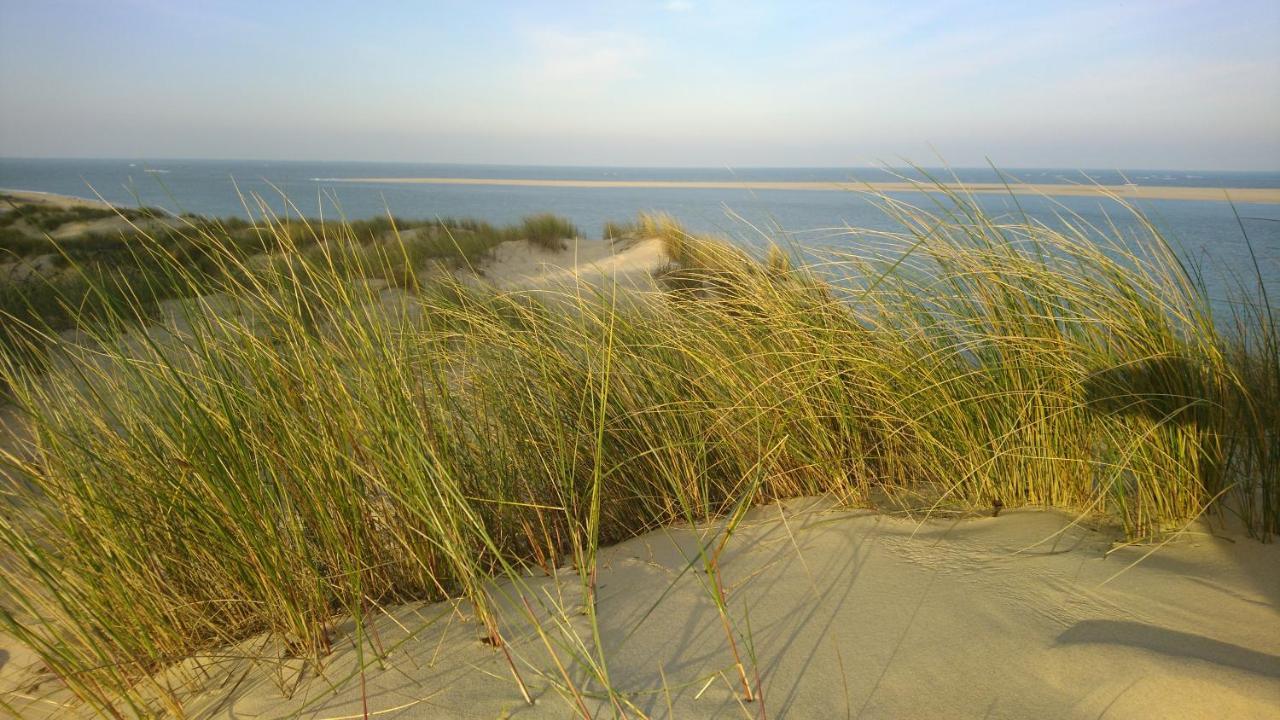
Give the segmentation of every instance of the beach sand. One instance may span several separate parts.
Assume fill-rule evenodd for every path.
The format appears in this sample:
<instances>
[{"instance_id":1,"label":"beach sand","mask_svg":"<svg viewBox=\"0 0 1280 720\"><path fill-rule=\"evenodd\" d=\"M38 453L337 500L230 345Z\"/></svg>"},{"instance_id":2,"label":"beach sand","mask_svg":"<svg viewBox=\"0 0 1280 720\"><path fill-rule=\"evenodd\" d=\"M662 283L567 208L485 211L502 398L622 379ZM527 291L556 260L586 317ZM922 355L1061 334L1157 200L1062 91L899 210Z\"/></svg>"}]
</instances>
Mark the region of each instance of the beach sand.
<instances>
[{"instance_id":1,"label":"beach sand","mask_svg":"<svg viewBox=\"0 0 1280 720\"><path fill-rule=\"evenodd\" d=\"M465 271L458 276L477 284L487 284L503 290L546 290L570 288L580 283L594 286L613 282L628 290L654 290L653 272L667 260L659 239L632 240L613 243L605 240L575 239L567 241L563 250L551 251L520 241L509 241L495 247L490 258L473 272Z\"/></svg>"},{"instance_id":2,"label":"beach sand","mask_svg":"<svg viewBox=\"0 0 1280 720\"><path fill-rule=\"evenodd\" d=\"M1030 718L1269 718L1280 704L1280 547L1213 533L1201 524L1153 554L1148 547L1127 547L1107 555L1117 534L1076 524L1066 514L1025 510L979 518L922 521L867 512L830 509L820 500L799 500L753 510L732 537L720 563L730 615L753 688L762 689L767 716L777 718ZM270 668L232 657L202 660L210 690L190 696L184 706L197 717L359 718L413 718L565 718L581 707L596 716L612 716L608 700L573 655L594 653L595 637L579 608L579 576L566 569L493 583L491 594L504 608L502 633L536 704L525 705L501 652L483 643L467 602L396 607L370 625L363 648L368 660L362 688L351 622L320 674L291 663L279 677ZM652 717L759 717L759 702L745 702L719 615L697 558L699 544L714 544L716 527L663 529L603 550L598 580L599 633L612 685L634 708ZM558 661L584 697L581 704L557 691L566 685ZM30 702L22 707L34 716L42 703ZM23 670L4 668L10 684ZM534 631L525 601L543 629Z\"/></svg>"},{"instance_id":3,"label":"beach sand","mask_svg":"<svg viewBox=\"0 0 1280 720\"><path fill-rule=\"evenodd\" d=\"M436 178L324 178L324 182L337 182L379 184L414 184L617 189L706 189L828 191L884 193L911 192L940 192L936 185L905 182L782 182L748 181L723 182L707 181L630 181L440 177ZM1100 197L1110 195L1126 199L1142 199L1228 201L1243 203L1280 203L1280 188L1229 188L1117 185L1087 185L1010 183L943 184L947 190L962 193Z\"/></svg>"}]
</instances>

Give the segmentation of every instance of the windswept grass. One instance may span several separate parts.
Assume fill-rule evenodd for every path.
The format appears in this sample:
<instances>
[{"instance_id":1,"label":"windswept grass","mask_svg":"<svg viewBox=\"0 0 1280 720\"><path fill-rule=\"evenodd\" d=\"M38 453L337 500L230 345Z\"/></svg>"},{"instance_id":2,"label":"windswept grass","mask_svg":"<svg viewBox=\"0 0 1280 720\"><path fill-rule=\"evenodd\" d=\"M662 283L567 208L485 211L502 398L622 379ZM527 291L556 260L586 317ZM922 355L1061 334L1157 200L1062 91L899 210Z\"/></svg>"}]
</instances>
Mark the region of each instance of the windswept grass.
<instances>
[{"instance_id":1,"label":"windswept grass","mask_svg":"<svg viewBox=\"0 0 1280 720\"><path fill-rule=\"evenodd\" d=\"M601 237L605 240L612 242L617 242L622 240L635 238L641 235L640 223L632 222L607 221L603 224Z\"/></svg>"},{"instance_id":2,"label":"windswept grass","mask_svg":"<svg viewBox=\"0 0 1280 720\"><path fill-rule=\"evenodd\" d=\"M81 326L99 325L110 315L132 321L153 319L161 301L215 291L218 286L211 278L256 268L259 255L286 264L299 257L318 262L338 261L331 272L381 279L401 287L416 286L419 274L433 263L465 266L480 262L497 244L522 239L547 249L558 249L578 232L568 221L550 214L533 215L507 227L470 219L408 220L387 216L351 222L274 218L263 204L257 209L266 220L254 223L240 218L210 219L188 214L161 224L140 222L162 217L162 211L90 208L53 209L35 205L17 205L0 220L0 355L31 343L18 337L34 329L53 333ZM71 222L115 217L126 223L121 230L81 233L57 240L48 234ZM39 229L30 233L14 226L20 219ZM345 250L335 254L329 246L342 246Z\"/></svg>"},{"instance_id":3,"label":"windswept grass","mask_svg":"<svg viewBox=\"0 0 1280 720\"><path fill-rule=\"evenodd\" d=\"M565 248L565 241L578 237L580 233L576 227L564 219L549 213L544 213L527 217L522 220L520 227L520 234L522 238L535 245L550 250L559 250Z\"/></svg>"},{"instance_id":4,"label":"windswept grass","mask_svg":"<svg viewBox=\"0 0 1280 720\"><path fill-rule=\"evenodd\" d=\"M612 292L572 292L572 310L533 297L468 288L444 276L391 302L354 278L371 277L411 252L412 240L370 245L346 231L305 247L291 224L269 223L259 229L282 260L254 268L224 235L208 232L201 247L210 271L197 275L156 247L156 264L191 297L170 336L100 333L101 353L68 352L45 377L10 362L2 372L37 434L34 460L17 464L31 482L13 490L0 526L6 600L0 621L88 703L106 714L182 710L170 688L148 678L177 659L266 632L283 652L323 662L335 618L410 599L469 598L492 644L504 644L485 578L571 563L581 576L585 610L593 613L595 549L668 523L738 515L745 506L793 496L829 494L859 506L881 497L920 510L1050 505L1116 519L1135 540L1157 537L1206 512L1235 513L1261 538L1280 530L1279 373L1276 321L1262 300L1241 306L1237 333L1220 333L1202 291L1150 224L1138 238L1119 238L1074 222L1057 229L994 219L962 195L934 214L882 198L903 231L861 235L863 251L822 253L822 262L798 265L779 252L764 262L727 243L691 236L666 216L643 216L637 226L664 240L683 290L638 303L618 303ZM744 649L734 660L745 697L757 690ZM107 327L127 325L136 306L113 304ZM607 657L596 647L597 676L607 680ZM715 551L702 561L718 589Z\"/></svg>"},{"instance_id":5,"label":"windswept grass","mask_svg":"<svg viewBox=\"0 0 1280 720\"><path fill-rule=\"evenodd\" d=\"M688 242L694 238L669 214L656 212L640 213L635 223L638 232L642 237L657 238L662 240L668 255L672 261L684 265L692 265L685 251L692 245Z\"/></svg>"}]
</instances>

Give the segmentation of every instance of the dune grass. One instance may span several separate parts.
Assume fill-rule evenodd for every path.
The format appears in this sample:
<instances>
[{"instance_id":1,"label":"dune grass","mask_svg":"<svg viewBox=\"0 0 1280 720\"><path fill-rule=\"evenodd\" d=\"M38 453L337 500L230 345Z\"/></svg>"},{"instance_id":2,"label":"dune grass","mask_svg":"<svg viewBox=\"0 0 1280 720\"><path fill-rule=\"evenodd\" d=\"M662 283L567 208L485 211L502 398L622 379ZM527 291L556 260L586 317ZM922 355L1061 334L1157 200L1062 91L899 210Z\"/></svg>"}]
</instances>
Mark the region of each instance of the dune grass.
<instances>
[{"instance_id":1,"label":"dune grass","mask_svg":"<svg viewBox=\"0 0 1280 720\"><path fill-rule=\"evenodd\" d=\"M565 241L574 238L579 237L580 233L576 227L564 219L549 213L543 213L523 218L520 227L520 237L539 247L550 250L559 250L565 248Z\"/></svg>"},{"instance_id":2,"label":"dune grass","mask_svg":"<svg viewBox=\"0 0 1280 720\"><path fill-rule=\"evenodd\" d=\"M612 289L568 291L566 303L470 287L443 276L390 300L357 278L385 276L414 251L407 239L370 245L346 231L305 246L291 223L265 222L259 229L284 261L251 264L225 235L207 230L201 245L208 271L197 274L156 245L153 262L190 298L167 334L118 333L138 306L112 302L95 354L66 350L43 376L10 359L1 371L37 435L34 460L8 459L28 479L11 489L1 524L3 628L39 652L51 671L102 714L181 712L178 694L150 678L178 659L264 634L278 640L276 653L324 661L337 617L362 617L394 602L466 597L491 644L504 645L486 578L569 564L580 574L585 613L593 616L595 549L666 524L738 516L743 508L783 498L828 494L857 507L889 502L921 511L1049 505L1116 520L1133 540L1156 538L1207 512L1236 514L1260 538L1280 530L1280 366L1275 319L1263 298L1238 306L1235 332L1220 331L1202 290L1149 223L1136 239L1066 221L1059 229L987 216L971 199L955 194L933 213L881 198L902 231L860 234L859 251L812 251L822 261L799 264L777 249L765 261L726 243L690 235L668 216L642 216L636 226L667 244L672 292L621 304ZM746 699L754 694L747 644L735 662ZM607 691L607 659L599 647L582 649ZM714 547L701 562L716 580ZM738 631L722 609L731 645Z\"/></svg>"},{"instance_id":3,"label":"dune grass","mask_svg":"<svg viewBox=\"0 0 1280 720\"><path fill-rule=\"evenodd\" d=\"M143 207L137 208L119 208L84 206L60 207L28 203L0 194L0 203L8 204L7 212L0 214L0 228L12 227L20 222L24 222L32 228L45 232L51 232L69 223L90 221L121 217L131 221L162 217L166 215L164 211L154 208Z\"/></svg>"},{"instance_id":4,"label":"dune grass","mask_svg":"<svg viewBox=\"0 0 1280 720\"><path fill-rule=\"evenodd\" d=\"M601 236L604 240L612 242L617 242L622 240L635 238L641 235L640 226L638 222L621 222L620 221L607 221L603 224Z\"/></svg>"},{"instance_id":5,"label":"dune grass","mask_svg":"<svg viewBox=\"0 0 1280 720\"><path fill-rule=\"evenodd\" d=\"M466 266L478 262L500 243L524 239L546 249L558 249L578 232L569 221L550 214L533 215L513 225L501 226L466 218L402 219L388 216L350 222L274 217L263 203L255 210L266 221L257 223L239 218L211 219L188 214L161 224L141 222L168 216L156 209L52 208L19 204L0 216L0 316L6 320L0 330L0 353L14 355L18 346L30 346L29 329L57 332L83 326L101 325L106 318L147 321L155 317L160 301L196 295L217 287L212 278L228 271L239 272L256 256L305 256L315 261L333 255L320 246L339 243L364 255L356 262L353 252L340 253L339 261L360 266L359 271L399 286L413 285L421 269L433 262ZM57 240L49 234L69 223L114 217L126 222L125 228L111 232L85 232ZM45 262L32 272L29 264L42 258ZM15 226L26 222L32 229L24 231ZM333 272L357 271L334 266Z\"/></svg>"}]
</instances>

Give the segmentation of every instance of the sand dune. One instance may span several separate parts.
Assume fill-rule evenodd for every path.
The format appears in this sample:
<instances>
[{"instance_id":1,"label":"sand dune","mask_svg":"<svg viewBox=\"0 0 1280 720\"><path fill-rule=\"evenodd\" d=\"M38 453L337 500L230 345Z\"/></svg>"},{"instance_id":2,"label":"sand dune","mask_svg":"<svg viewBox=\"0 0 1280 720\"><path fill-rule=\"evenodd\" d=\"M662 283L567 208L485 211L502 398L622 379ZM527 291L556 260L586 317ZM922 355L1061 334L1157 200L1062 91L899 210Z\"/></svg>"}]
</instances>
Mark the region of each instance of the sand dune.
<instances>
[{"instance_id":1,"label":"sand dune","mask_svg":"<svg viewBox=\"0 0 1280 720\"><path fill-rule=\"evenodd\" d=\"M564 718L584 709L596 717L613 717L609 696L589 665L602 647L610 683L631 717L757 717L790 718L849 717L1125 718L1274 717L1280 691L1280 549L1199 523L1165 546L1117 547L1119 531L1056 512L1010 511L999 516L926 520L834 508L827 500L805 499L752 510L730 540L721 562L730 621L752 686L764 700L746 703L698 549L718 541L719 526L666 528L603 550L598 578L598 636L582 613L580 577L569 567L491 584L514 662L536 703L525 705L502 652L484 643L468 602L392 606L359 635L351 621L342 622L336 650L319 670L291 660L278 665L246 661L248 646L178 664L163 679L190 689L183 707L193 717L412 718ZM608 282L644 289L665 258L658 240L619 245L580 239L553 253L521 242L503 244L469 280L511 290L550 290ZM29 652L0 637L0 698L22 717L66 717L79 713ZM566 695L567 677L582 697Z\"/></svg>"},{"instance_id":2,"label":"sand dune","mask_svg":"<svg viewBox=\"0 0 1280 720\"><path fill-rule=\"evenodd\" d=\"M739 645L751 648L748 675L762 690L768 717L1138 718L1271 717L1280 700L1279 547L1213 534L1202 525L1148 557L1150 548L1132 547L1106 554L1116 534L1079 525L1058 512L1014 511L995 517L920 521L865 512L830 509L818 500L755 509L731 539L721 565ZM211 690L191 696L186 708L200 717L363 717L402 718L564 718L583 706L595 716L612 716L608 701L572 654L595 652L591 628L578 610L578 575L563 570L494 584L492 594L506 607L504 631L517 665L537 704L526 707L500 651L481 643L467 603L401 606L375 622L366 637L366 658L382 647L386 656L368 664L361 691L352 625L321 674L291 666L282 677L292 697L284 698L270 669L230 657L204 660ZM613 686L637 710L654 717L759 717L759 703L743 703L730 651L697 557L699 543L712 543L717 527L664 529L604 550L599 577L600 638ZM585 697L581 705L556 691L565 684L558 661ZM529 623L525 601L539 620L547 641Z\"/></svg>"},{"instance_id":3,"label":"sand dune","mask_svg":"<svg viewBox=\"0 0 1280 720\"><path fill-rule=\"evenodd\" d=\"M472 272L464 272L463 276L504 289L544 289L578 283L595 284L606 281L613 281L631 290L652 288L652 272L667 259L658 239L620 242L616 244L603 240L575 239L566 242L564 249L552 251L521 241L505 242L495 248L491 258Z\"/></svg>"},{"instance_id":4,"label":"sand dune","mask_svg":"<svg viewBox=\"0 0 1280 720\"><path fill-rule=\"evenodd\" d=\"M598 287L610 282L630 292L654 290L652 272L667 259L657 239L612 243L602 240L574 239L566 241L564 249L551 251L520 241L506 242L495 248L491 258L476 267L456 269L456 275L465 282L490 285L501 290L546 292L550 297L562 294L565 288L580 284ZM29 456L29 435L25 422L13 406L0 402L0 453L9 452L22 457ZM131 333L130 338L146 332L150 342L177 342L188 326L182 300L172 299L161 303L162 314L168 326L153 325ZM385 302L392 308L412 299L400 290L388 287L384 281L380 281ZM62 203L66 207L75 207L79 199L63 196L48 196L50 202ZM67 331L62 334L64 340L74 346L85 342L76 331ZM202 300L206 308L217 309L225 298L207 296ZM7 470L0 464L0 481L5 478ZM179 337L175 338L166 327L178 331ZM105 222L125 222L117 218L107 218Z\"/></svg>"},{"instance_id":5,"label":"sand dune","mask_svg":"<svg viewBox=\"0 0 1280 720\"><path fill-rule=\"evenodd\" d=\"M0 195L9 198L14 202L63 209L78 207L111 208L111 205L100 200L37 191L0 189ZM7 211L8 207L4 204L0 204L0 211Z\"/></svg>"}]
</instances>

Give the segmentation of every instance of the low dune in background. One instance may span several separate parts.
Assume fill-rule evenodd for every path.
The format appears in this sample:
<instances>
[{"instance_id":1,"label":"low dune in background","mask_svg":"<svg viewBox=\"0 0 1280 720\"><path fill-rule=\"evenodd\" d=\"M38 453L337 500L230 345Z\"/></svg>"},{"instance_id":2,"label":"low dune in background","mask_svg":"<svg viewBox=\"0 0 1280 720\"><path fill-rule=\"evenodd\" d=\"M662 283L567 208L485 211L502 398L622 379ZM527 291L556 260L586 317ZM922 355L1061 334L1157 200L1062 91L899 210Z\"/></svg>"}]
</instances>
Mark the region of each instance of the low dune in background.
<instances>
[{"instance_id":1,"label":"low dune in background","mask_svg":"<svg viewBox=\"0 0 1280 720\"><path fill-rule=\"evenodd\" d=\"M652 273L667 260L660 239L650 239L614 243L604 240L575 239L568 241L563 249L553 252L519 240L503 243L493 249L493 257L471 272L463 271L459 276L473 282L490 285L505 290L559 290L580 283L593 286L615 282L621 287L631 290L655 289Z\"/></svg>"},{"instance_id":2,"label":"low dune in background","mask_svg":"<svg viewBox=\"0 0 1280 720\"><path fill-rule=\"evenodd\" d=\"M62 209L78 207L105 208L111 208L110 204L100 200L35 191L0 189L0 193L19 203ZM8 209L0 206L0 212Z\"/></svg>"}]
</instances>

